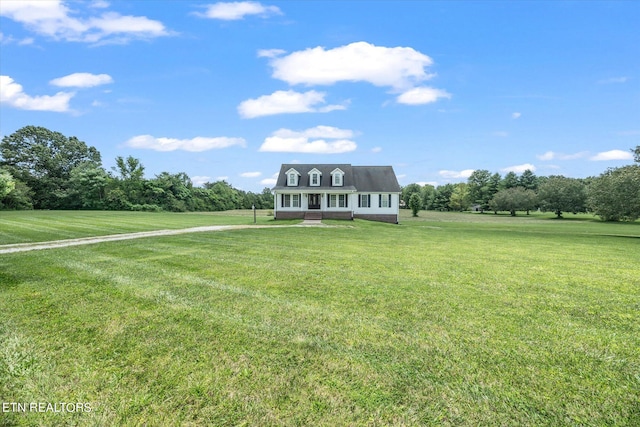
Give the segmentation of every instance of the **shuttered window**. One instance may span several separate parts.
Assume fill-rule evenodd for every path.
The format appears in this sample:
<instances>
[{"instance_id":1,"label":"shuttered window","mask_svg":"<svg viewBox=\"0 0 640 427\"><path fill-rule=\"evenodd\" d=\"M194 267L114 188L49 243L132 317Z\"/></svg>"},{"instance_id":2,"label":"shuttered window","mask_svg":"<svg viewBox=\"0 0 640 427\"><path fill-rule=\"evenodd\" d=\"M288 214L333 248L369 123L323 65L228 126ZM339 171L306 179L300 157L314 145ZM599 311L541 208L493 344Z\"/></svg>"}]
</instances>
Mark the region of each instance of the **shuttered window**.
<instances>
[{"instance_id":1,"label":"shuttered window","mask_svg":"<svg viewBox=\"0 0 640 427\"><path fill-rule=\"evenodd\" d=\"M368 208L371 206L370 200L371 198L371 196L367 194L361 194L358 199L359 201L359 207Z\"/></svg>"}]
</instances>

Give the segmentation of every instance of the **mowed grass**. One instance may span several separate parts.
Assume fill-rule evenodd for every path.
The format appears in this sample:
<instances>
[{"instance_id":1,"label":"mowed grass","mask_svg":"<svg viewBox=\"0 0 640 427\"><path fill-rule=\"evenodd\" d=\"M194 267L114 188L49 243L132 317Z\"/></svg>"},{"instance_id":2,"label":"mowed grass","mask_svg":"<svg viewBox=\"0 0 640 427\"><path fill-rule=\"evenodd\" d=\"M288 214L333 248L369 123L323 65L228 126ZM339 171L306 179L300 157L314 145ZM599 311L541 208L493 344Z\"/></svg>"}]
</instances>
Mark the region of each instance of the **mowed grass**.
<instances>
[{"instance_id":1,"label":"mowed grass","mask_svg":"<svg viewBox=\"0 0 640 427\"><path fill-rule=\"evenodd\" d=\"M0 211L0 245L58 240L164 229L175 229L214 225L228 225L253 224L253 210L243 210L224 212L201 212L189 213L106 211L37 211ZM259 210L256 213L256 222L263 225L274 223L271 211Z\"/></svg>"},{"instance_id":2,"label":"mowed grass","mask_svg":"<svg viewBox=\"0 0 640 427\"><path fill-rule=\"evenodd\" d=\"M513 218L486 215L421 213L420 219L403 218L402 225L332 221L336 228L275 228L191 234L4 255L0 255L0 398L3 402L90 402L92 413L2 413L0 423L8 425L414 425L640 425L640 224L610 224L587 221L553 221L545 217Z\"/></svg>"}]
</instances>

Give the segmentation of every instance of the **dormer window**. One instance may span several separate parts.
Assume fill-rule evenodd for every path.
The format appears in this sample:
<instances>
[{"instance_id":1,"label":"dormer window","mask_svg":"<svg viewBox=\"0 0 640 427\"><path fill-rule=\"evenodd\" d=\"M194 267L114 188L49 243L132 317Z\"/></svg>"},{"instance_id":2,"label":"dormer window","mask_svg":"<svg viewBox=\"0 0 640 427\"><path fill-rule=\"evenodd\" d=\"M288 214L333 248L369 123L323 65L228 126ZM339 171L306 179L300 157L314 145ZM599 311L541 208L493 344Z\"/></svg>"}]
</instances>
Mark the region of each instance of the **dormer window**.
<instances>
[{"instance_id":1,"label":"dormer window","mask_svg":"<svg viewBox=\"0 0 640 427\"><path fill-rule=\"evenodd\" d=\"M287 186L298 186L299 178L300 174L294 169L290 169L286 172L287 180Z\"/></svg>"},{"instance_id":2,"label":"dormer window","mask_svg":"<svg viewBox=\"0 0 640 427\"><path fill-rule=\"evenodd\" d=\"M320 186L321 178L322 173L318 170L318 169L314 168L309 172L309 185L312 186Z\"/></svg>"},{"instance_id":3,"label":"dormer window","mask_svg":"<svg viewBox=\"0 0 640 427\"><path fill-rule=\"evenodd\" d=\"M343 186L344 184L344 172L338 168L331 172L332 180L332 186Z\"/></svg>"}]
</instances>

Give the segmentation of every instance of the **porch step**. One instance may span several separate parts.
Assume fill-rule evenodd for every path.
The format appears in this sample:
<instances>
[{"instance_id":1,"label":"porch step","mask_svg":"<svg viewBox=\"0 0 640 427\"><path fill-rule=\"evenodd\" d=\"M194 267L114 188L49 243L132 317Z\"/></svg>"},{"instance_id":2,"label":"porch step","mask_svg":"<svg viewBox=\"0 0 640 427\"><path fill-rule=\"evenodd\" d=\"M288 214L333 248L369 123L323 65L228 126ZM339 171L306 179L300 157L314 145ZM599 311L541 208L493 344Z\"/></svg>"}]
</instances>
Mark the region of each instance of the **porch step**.
<instances>
[{"instance_id":1,"label":"porch step","mask_svg":"<svg viewBox=\"0 0 640 427\"><path fill-rule=\"evenodd\" d=\"M322 220L322 213L320 212L305 212L304 219L307 220Z\"/></svg>"}]
</instances>

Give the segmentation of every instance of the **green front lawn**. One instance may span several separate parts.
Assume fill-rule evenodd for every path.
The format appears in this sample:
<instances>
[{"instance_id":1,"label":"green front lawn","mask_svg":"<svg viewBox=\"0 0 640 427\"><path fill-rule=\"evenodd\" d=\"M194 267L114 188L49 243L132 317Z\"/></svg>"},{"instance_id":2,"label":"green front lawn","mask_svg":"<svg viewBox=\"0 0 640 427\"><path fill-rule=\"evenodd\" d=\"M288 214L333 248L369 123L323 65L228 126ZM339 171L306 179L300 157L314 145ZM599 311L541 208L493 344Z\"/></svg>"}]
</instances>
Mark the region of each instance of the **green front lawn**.
<instances>
[{"instance_id":1,"label":"green front lawn","mask_svg":"<svg viewBox=\"0 0 640 427\"><path fill-rule=\"evenodd\" d=\"M640 419L640 225L584 221L555 221L544 217L514 218L472 214L422 213L418 219L403 218L402 225L336 221L337 228L274 228L181 235L21 253L0 256L0 399L4 402L90 402L92 413L2 413L0 425L119 425L601 425L639 425Z\"/></svg>"}]
</instances>

